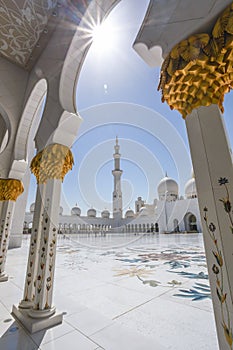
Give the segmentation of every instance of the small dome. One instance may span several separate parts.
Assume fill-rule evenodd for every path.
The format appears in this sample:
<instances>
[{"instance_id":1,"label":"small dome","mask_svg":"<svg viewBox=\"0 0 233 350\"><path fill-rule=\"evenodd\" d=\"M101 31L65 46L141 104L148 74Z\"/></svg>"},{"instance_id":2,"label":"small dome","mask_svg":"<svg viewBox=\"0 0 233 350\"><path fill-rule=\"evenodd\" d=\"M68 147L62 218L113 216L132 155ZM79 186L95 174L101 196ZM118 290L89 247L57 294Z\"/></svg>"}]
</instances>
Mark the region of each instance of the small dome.
<instances>
[{"instance_id":1,"label":"small dome","mask_svg":"<svg viewBox=\"0 0 233 350\"><path fill-rule=\"evenodd\" d=\"M141 216L148 216L150 214L149 211L147 207L141 207L139 213Z\"/></svg>"},{"instance_id":2,"label":"small dome","mask_svg":"<svg viewBox=\"0 0 233 350\"><path fill-rule=\"evenodd\" d=\"M105 211L104 209L101 213L101 217L104 218L109 218L110 216L110 212L109 211L105 209Z\"/></svg>"},{"instance_id":3,"label":"small dome","mask_svg":"<svg viewBox=\"0 0 233 350\"><path fill-rule=\"evenodd\" d=\"M61 205L59 208L59 215L62 215L63 213L63 207Z\"/></svg>"},{"instance_id":4,"label":"small dome","mask_svg":"<svg viewBox=\"0 0 233 350\"><path fill-rule=\"evenodd\" d=\"M72 208L71 211L71 215L74 216L80 216L81 214L81 209L78 207L76 206Z\"/></svg>"},{"instance_id":5,"label":"small dome","mask_svg":"<svg viewBox=\"0 0 233 350\"><path fill-rule=\"evenodd\" d=\"M169 177L166 176L160 181L157 188L159 199L162 200L164 199L171 200L177 199L179 190L177 182L173 179Z\"/></svg>"},{"instance_id":6,"label":"small dome","mask_svg":"<svg viewBox=\"0 0 233 350\"><path fill-rule=\"evenodd\" d=\"M130 209L128 209L125 214L125 218L133 218L134 216L134 211Z\"/></svg>"},{"instance_id":7,"label":"small dome","mask_svg":"<svg viewBox=\"0 0 233 350\"><path fill-rule=\"evenodd\" d=\"M35 203L32 203L30 206L30 213L34 213L35 209Z\"/></svg>"},{"instance_id":8,"label":"small dome","mask_svg":"<svg viewBox=\"0 0 233 350\"><path fill-rule=\"evenodd\" d=\"M195 178L191 178L190 181L189 179L185 186L185 194L186 198L196 198L197 196L197 192L196 187Z\"/></svg>"},{"instance_id":9,"label":"small dome","mask_svg":"<svg viewBox=\"0 0 233 350\"><path fill-rule=\"evenodd\" d=\"M92 208L87 211L87 216L90 217L96 217L96 210Z\"/></svg>"}]
</instances>

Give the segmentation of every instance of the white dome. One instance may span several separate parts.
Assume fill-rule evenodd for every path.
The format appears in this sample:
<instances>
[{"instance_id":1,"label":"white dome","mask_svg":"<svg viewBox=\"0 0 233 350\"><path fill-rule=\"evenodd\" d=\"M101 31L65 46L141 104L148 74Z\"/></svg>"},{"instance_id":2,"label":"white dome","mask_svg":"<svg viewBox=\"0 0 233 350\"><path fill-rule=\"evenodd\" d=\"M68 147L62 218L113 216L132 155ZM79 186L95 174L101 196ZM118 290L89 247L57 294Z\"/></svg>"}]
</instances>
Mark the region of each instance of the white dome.
<instances>
[{"instance_id":1,"label":"white dome","mask_svg":"<svg viewBox=\"0 0 233 350\"><path fill-rule=\"evenodd\" d=\"M101 213L101 217L104 218L109 218L110 216L110 212L109 211L105 209L105 211L104 209Z\"/></svg>"},{"instance_id":2,"label":"white dome","mask_svg":"<svg viewBox=\"0 0 233 350\"><path fill-rule=\"evenodd\" d=\"M34 213L35 209L35 203L32 203L30 206L30 213Z\"/></svg>"},{"instance_id":3,"label":"white dome","mask_svg":"<svg viewBox=\"0 0 233 350\"><path fill-rule=\"evenodd\" d=\"M129 209L130 210L127 210L125 214L125 218L133 218L134 217L134 213L133 210Z\"/></svg>"},{"instance_id":4,"label":"white dome","mask_svg":"<svg viewBox=\"0 0 233 350\"><path fill-rule=\"evenodd\" d=\"M147 207L141 207L139 212L141 216L146 216L150 215L149 211Z\"/></svg>"},{"instance_id":5,"label":"white dome","mask_svg":"<svg viewBox=\"0 0 233 350\"><path fill-rule=\"evenodd\" d=\"M96 210L92 208L87 211L87 216L90 217L96 217Z\"/></svg>"},{"instance_id":6,"label":"white dome","mask_svg":"<svg viewBox=\"0 0 233 350\"><path fill-rule=\"evenodd\" d=\"M73 207L71 210L71 215L74 216L80 216L81 214L81 209L78 207Z\"/></svg>"},{"instance_id":7,"label":"white dome","mask_svg":"<svg viewBox=\"0 0 233 350\"><path fill-rule=\"evenodd\" d=\"M63 207L61 205L59 208L59 215L62 215L63 213Z\"/></svg>"},{"instance_id":8,"label":"white dome","mask_svg":"<svg viewBox=\"0 0 233 350\"><path fill-rule=\"evenodd\" d=\"M197 197L197 192L196 187L195 178L191 178L190 181L189 179L185 186L185 194L186 198L192 198Z\"/></svg>"},{"instance_id":9,"label":"white dome","mask_svg":"<svg viewBox=\"0 0 233 350\"><path fill-rule=\"evenodd\" d=\"M168 199L170 200L175 199L178 197L178 193L179 191L177 182L173 179L169 177L166 176L160 181L157 188L159 199Z\"/></svg>"}]
</instances>

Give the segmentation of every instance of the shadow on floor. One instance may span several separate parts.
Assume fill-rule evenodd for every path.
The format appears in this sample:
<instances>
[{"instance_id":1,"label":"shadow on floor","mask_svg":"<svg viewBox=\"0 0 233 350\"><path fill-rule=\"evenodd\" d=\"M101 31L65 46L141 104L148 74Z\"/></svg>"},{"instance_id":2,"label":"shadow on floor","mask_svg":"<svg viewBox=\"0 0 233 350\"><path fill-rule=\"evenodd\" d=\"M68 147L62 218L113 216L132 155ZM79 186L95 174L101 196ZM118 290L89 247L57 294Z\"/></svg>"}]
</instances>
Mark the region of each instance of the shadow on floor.
<instances>
[{"instance_id":1,"label":"shadow on floor","mask_svg":"<svg viewBox=\"0 0 233 350\"><path fill-rule=\"evenodd\" d=\"M46 333L46 331L41 331L36 333L32 335L22 328L22 326L20 325L15 321L9 325L8 329L6 329L5 333L1 336L0 341L0 349L3 350L36 350L40 349L40 344L41 344ZM1 322L6 323L10 322L13 320L10 318L3 321Z\"/></svg>"}]
</instances>

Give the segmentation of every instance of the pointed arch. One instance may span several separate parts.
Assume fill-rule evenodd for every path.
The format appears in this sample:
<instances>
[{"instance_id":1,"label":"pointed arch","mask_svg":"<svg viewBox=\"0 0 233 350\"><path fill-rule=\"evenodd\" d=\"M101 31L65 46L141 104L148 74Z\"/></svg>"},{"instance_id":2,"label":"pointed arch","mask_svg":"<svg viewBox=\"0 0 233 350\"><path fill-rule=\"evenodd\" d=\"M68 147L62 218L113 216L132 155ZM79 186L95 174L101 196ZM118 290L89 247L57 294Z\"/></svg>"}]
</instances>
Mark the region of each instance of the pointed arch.
<instances>
[{"instance_id":1,"label":"pointed arch","mask_svg":"<svg viewBox=\"0 0 233 350\"><path fill-rule=\"evenodd\" d=\"M30 138L34 138L36 133L39 126L40 121L47 91L47 81L43 78L37 82L32 91L26 103L19 125L16 137L14 148L14 160L23 160L27 161L28 155L28 145Z\"/></svg>"}]
</instances>

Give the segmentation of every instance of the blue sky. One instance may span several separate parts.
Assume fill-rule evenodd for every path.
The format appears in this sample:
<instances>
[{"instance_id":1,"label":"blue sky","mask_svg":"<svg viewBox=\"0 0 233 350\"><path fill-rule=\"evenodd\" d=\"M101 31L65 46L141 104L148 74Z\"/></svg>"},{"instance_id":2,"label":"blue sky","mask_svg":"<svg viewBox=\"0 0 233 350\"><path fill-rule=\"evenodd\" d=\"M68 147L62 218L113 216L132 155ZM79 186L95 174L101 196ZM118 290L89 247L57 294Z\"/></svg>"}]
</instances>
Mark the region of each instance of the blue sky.
<instances>
[{"instance_id":1,"label":"blue sky","mask_svg":"<svg viewBox=\"0 0 233 350\"><path fill-rule=\"evenodd\" d=\"M112 11L106 21L106 25L111 29L111 39L105 38L105 44L100 47L94 43L89 51L80 74L77 89L77 108L84 120L73 148L75 160L75 168L66 176L63 186L62 205L67 214L76 203L81 207L83 216L89 207L95 207L98 212L106 208L111 210L111 205L113 186L113 178L111 172L113 168L112 154L116 135L118 135L122 154L121 167L123 171L122 182L124 210L129 207L134 208L134 200L141 195L149 204L157 195L157 184L166 172L177 181L180 186L180 194L183 195L185 182L190 178L192 169L188 145L187 135L184 121L177 111L171 111L167 104L161 102L161 95L157 90L160 72L160 68L151 68L141 59L133 49L132 45L142 22L149 0L140 0L135 7L135 0L122 0ZM231 137L233 130L231 118L232 102L232 92L225 97L225 112L224 116L231 144ZM35 180L33 179L30 189L28 205L34 200L35 192Z\"/></svg>"}]
</instances>

